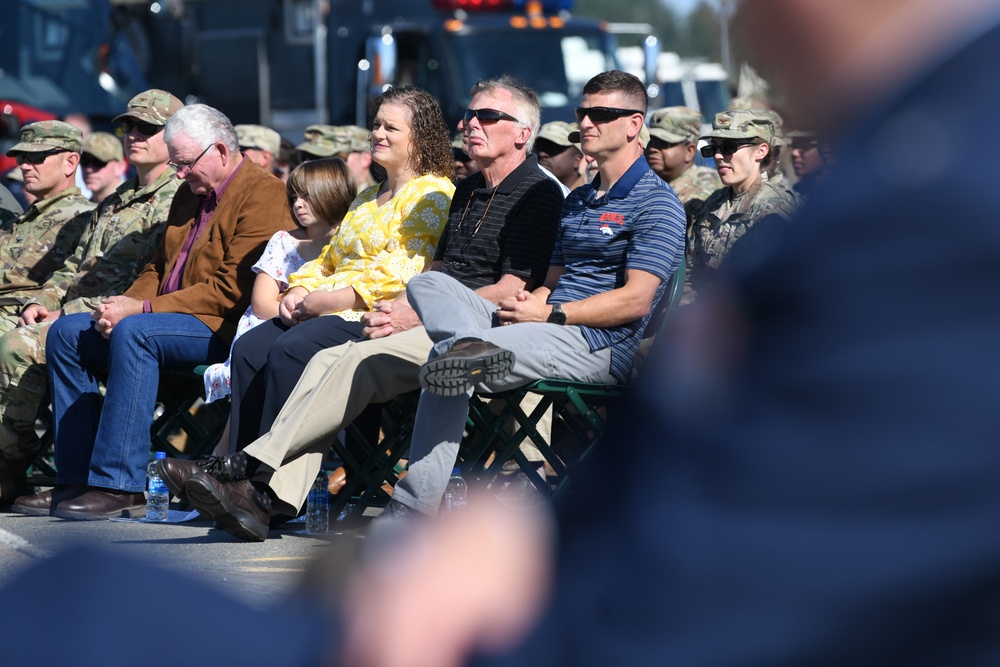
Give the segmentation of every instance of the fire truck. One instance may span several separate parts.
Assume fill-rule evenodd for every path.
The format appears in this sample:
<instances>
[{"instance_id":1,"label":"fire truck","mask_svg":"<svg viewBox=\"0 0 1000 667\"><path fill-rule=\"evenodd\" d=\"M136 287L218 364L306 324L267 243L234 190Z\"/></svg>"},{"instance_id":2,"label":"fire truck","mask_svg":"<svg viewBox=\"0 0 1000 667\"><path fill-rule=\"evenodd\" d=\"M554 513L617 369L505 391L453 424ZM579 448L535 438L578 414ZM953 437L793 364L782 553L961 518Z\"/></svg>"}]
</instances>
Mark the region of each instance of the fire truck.
<instances>
[{"instance_id":1,"label":"fire truck","mask_svg":"<svg viewBox=\"0 0 1000 667\"><path fill-rule=\"evenodd\" d=\"M623 37L642 43L652 83L659 45L646 24L621 25L573 16L571 0L169 0L113 0L132 22L141 24L147 43L143 50L151 54L145 73L151 84L220 108L235 122L253 122L272 126L291 138L312 122L365 125L371 99L390 85L414 84L430 92L440 101L447 119L454 126L469 102L468 90L479 80L507 73L537 91L543 108L543 120L570 119L587 80L601 71L619 67L615 51Z\"/></svg>"}]
</instances>

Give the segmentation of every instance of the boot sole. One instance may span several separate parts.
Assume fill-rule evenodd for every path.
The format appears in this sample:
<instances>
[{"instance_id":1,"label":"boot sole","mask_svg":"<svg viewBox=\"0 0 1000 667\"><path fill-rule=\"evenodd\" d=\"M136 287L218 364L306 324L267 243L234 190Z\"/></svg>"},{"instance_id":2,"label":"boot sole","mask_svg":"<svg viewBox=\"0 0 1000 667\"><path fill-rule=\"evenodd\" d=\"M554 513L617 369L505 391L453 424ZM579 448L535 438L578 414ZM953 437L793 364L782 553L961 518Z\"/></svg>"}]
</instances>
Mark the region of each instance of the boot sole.
<instances>
[{"instance_id":1,"label":"boot sole","mask_svg":"<svg viewBox=\"0 0 1000 667\"><path fill-rule=\"evenodd\" d=\"M494 352L476 357L465 358L441 357L430 360L419 369L418 378L423 389L435 395L446 397L455 397L466 393L477 384L496 382L506 377L515 363L515 356L513 352L505 349L499 349Z\"/></svg>"},{"instance_id":2,"label":"boot sole","mask_svg":"<svg viewBox=\"0 0 1000 667\"><path fill-rule=\"evenodd\" d=\"M247 512L232 505L210 483L195 476L187 480L185 484L185 490L190 503L198 510L205 513L225 531L243 540L261 542L266 540L268 527L263 525L263 532L258 528L262 525Z\"/></svg>"}]
</instances>

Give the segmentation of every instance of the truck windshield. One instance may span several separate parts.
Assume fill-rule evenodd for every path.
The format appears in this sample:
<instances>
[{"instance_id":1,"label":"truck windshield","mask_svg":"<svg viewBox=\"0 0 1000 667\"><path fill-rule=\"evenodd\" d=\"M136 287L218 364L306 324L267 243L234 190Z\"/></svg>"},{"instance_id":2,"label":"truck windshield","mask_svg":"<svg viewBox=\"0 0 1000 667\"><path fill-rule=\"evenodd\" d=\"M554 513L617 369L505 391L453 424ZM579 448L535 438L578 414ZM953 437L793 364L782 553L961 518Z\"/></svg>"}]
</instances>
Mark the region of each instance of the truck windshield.
<instances>
[{"instance_id":1,"label":"truck windshield","mask_svg":"<svg viewBox=\"0 0 1000 667\"><path fill-rule=\"evenodd\" d=\"M451 35L452 54L462 82L471 82L465 88L482 79L508 74L537 92L543 109L573 106L579 103L585 83L596 74L615 67L613 52L602 35L571 33L561 30L534 30L514 31L508 30L501 32L479 30Z\"/></svg>"}]
</instances>

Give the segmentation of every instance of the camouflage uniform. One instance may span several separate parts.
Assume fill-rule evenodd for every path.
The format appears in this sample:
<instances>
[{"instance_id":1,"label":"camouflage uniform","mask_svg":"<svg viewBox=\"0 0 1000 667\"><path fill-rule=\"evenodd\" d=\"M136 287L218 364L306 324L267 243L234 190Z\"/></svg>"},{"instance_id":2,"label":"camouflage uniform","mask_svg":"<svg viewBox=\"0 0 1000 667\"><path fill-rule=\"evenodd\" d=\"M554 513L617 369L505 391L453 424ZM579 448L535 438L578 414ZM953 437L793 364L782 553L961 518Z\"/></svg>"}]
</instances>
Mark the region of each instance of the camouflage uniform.
<instances>
[{"instance_id":1,"label":"camouflage uniform","mask_svg":"<svg viewBox=\"0 0 1000 667\"><path fill-rule=\"evenodd\" d=\"M689 233L688 244L689 268L694 289L698 290L710 279L710 275L721 266L726 256L738 240L745 235L758 220L770 215L777 215L788 220L802 199L788 188L765 179L763 175L746 193L735 194L731 187L722 187L707 199L697 220ZM736 139L760 139L768 143L774 138L774 123L765 113L752 111L736 111L717 114L712 133L703 138Z\"/></svg>"},{"instance_id":2,"label":"camouflage uniform","mask_svg":"<svg viewBox=\"0 0 1000 667\"><path fill-rule=\"evenodd\" d=\"M75 250L95 205L84 197L78 188L70 187L53 196L37 201L11 225L0 227L0 329L6 330L14 326L23 307L57 269L61 268ZM10 318L2 316L13 316L13 324L5 322Z\"/></svg>"},{"instance_id":3,"label":"camouflage uniform","mask_svg":"<svg viewBox=\"0 0 1000 667\"><path fill-rule=\"evenodd\" d=\"M295 149L316 157L340 157L346 160L348 154L356 152L370 152L371 148L370 139L370 133L367 129L357 126L310 125L306 129L304 135L305 141ZM358 193L376 183L369 170L365 178L357 179L357 189Z\"/></svg>"},{"instance_id":4,"label":"camouflage uniform","mask_svg":"<svg viewBox=\"0 0 1000 667\"><path fill-rule=\"evenodd\" d=\"M94 311L105 296L123 293L148 262L161 239L166 219L175 193L181 184L173 169L168 168L149 185L141 188L136 177L124 182L89 215L83 236L74 253L25 303L38 303L52 313L61 309L66 314ZM0 457L19 466L37 454L38 440L34 430L35 417L48 388L44 349L45 338L51 321L15 328L0 336ZM130 101L127 112L114 120L132 119L162 125L183 103L165 91L151 90L138 95ZM3 318L17 323L17 316Z\"/></svg>"}]
</instances>

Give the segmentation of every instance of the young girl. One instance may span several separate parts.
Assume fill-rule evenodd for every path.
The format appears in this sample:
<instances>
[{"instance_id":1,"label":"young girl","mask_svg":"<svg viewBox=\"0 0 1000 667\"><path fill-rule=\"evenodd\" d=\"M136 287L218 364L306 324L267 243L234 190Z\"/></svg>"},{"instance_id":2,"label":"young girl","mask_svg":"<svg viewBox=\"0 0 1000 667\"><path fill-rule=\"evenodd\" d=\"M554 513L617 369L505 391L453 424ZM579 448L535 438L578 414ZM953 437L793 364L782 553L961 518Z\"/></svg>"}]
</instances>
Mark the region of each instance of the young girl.
<instances>
[{"instance_id":1,"label":"young girl","mask_svg":"<svg viewBox=\"0 0 1000 667\"><path fill-rule=\"evenodd\" d=\"M288 287L288 277L307 262L316 259L335 233L356 195L355 181L352 172L341 158L329 158L302 163L289 176L286 187L290 208L300 227L290 232L278 231L269 241L260 259L251 269L257 273L252 292L250 305L240 320L234 341L247 331L277 316L281 296ZM206 371L204 377L207 404L231 394L230 373L231 357L224 362L212 365ZM228 443L228 432L223 435L222 444Z\"/></svg>"}]
</instances>

